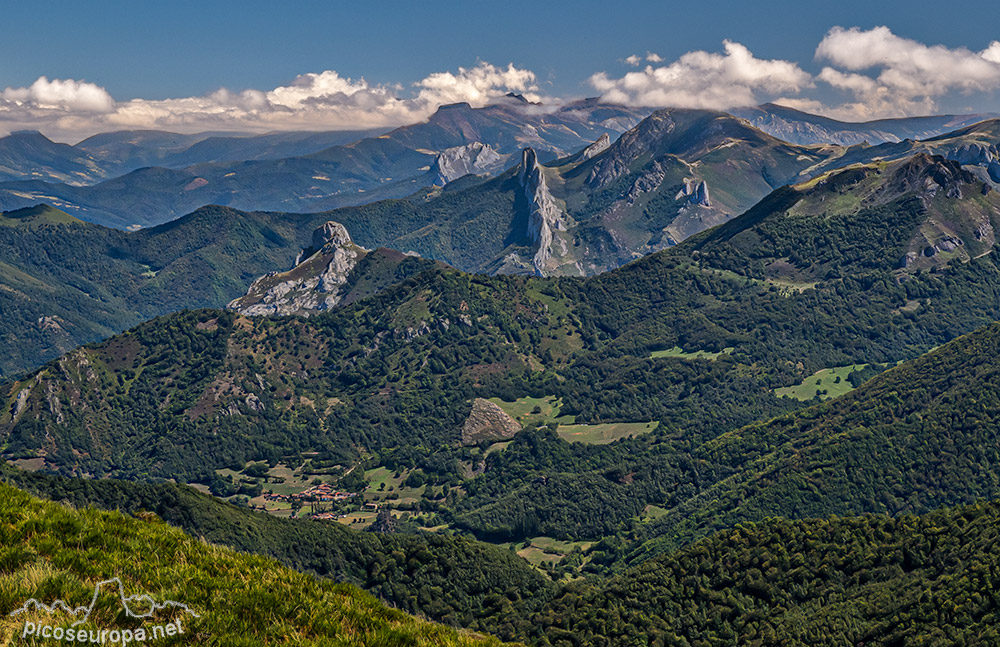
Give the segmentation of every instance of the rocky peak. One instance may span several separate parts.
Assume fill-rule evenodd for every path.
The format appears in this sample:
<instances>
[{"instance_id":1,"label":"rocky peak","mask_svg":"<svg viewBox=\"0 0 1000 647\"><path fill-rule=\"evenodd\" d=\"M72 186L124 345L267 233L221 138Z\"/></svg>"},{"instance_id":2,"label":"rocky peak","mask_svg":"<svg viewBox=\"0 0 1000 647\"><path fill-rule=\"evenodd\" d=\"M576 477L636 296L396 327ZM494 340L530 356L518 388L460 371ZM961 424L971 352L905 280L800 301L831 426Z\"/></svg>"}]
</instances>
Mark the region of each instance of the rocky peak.
<instances>
[{"instance_id":1,"label":"rocky peak","mask_svg":"<svg viewBox=\"0 0 1000 647\"><path fill-rule=\"evenodd\" d=\"M607 150L611 145L610 137L607 133L603 133L599 139L585 148L582 153L582 160L588 160Z\"/></svg>"},{"instance_id":2,"label":"rocky peak","mask_svg":"<svg viewBox=\"0 0 1000 647\"><path fill-rule=\"evenodd\" d=\"M228 307L246 315L307 315L333 308L343 299L343 290L350 274L367 251L353 243L345 227L340 223L329 221L313 231L311 246L303 249L296 260L295 267L286 272L271 272L254 281L246 295L231 302Z\"/></svg>"},{"instance_id":3,"label":"rocky peak","mask_svg":"<svg viewBox=\"0 0 1000 647\"><path fill-rule=\"evenodd\" d=\"M314 231L312 235L312 245L318 249L328 244L341 245L345 245L352 242L349 234L346 228L340 223L333 221L328 221Z\"/></svg>"},{"instance_id":4,"label":"rocky peak","mask_svg":"<svg viewBox=\"0 0 1000 647\"><path fill-rule=\"evenodd\" d=\"M558 247L554 246L554 231L567 231L565 215L548 189L544 172L533 149L527 148L522 151L522 159L518 173L518 180L529 203L530 209L526 234L530 240L538 245L533 261L535 272L540 275L545 275L547 263L552 256L564 254L567 250L563 241Z\"/></svg>"},{"instance_id":5,"label":"rocky peak","mask_svg":"<svg viewBox=\"0 0 1000 647\"><path fill-rule=\"evenodd\" d=\"M340 223L333 221L328 221L313 231L310 246L302 249L297 256L294 264L297 265L304 260L310 257L325 247L329 245L336 247L344 246L350 244L352 241L346 228Z\"/></svg>"},{"instance_id":6,"label":"rocky peak","mask_svg":"<svg viewBox=\"0 0 1000 647\"><path fill-rule=\"evenodd\" d=\"M630 163L637 157L649 150L651 145L674 130L676 125L669 110L661 110L652 114L630 130L626 132L613 144L609 144L606 154L596 164L587 177L587 184L593 187L606 186L628 171Z\"/></svg>"},{"instance_id":7,"label":"rocky peak","mask_svg":"<svg viewBox=\"0 0 1000 647\"><path fill-rule=\"evenodd\" d=\"M970 172L962 168L959 162L923 153L918 153L897 166L887 184L889 189L894 193L902 194L916 191L928 197L934 197L942 189L947 197L961 198L963 185L977 183L977 178Z\"/></svg>"},{"instance_id":8,"label":"rocky peak","mask_svg":"<svg viewBox=\"0 0 1000 647\"><path fill-rule=\"evenodd\" d=\"M436 158L432 171L436 176L434 184L442 185L469 174L491 174L501 169L505 158L489 145L477 141L461 146L452 147L445 150Z\"/></svg>"}]
</instances>

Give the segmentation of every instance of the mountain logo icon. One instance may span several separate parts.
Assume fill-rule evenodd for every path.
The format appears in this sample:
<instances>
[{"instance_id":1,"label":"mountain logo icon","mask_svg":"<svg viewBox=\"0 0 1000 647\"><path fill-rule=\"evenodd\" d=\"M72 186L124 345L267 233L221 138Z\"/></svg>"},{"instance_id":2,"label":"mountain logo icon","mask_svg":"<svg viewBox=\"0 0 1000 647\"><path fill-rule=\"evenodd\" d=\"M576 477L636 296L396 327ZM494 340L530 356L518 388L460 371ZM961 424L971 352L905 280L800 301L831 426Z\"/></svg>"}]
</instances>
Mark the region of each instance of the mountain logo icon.
<instances>
[{"instance_id":1,"label":"mountain logo icon","mask_svg":"<svg viewBox=\"0 0 1000 647\"><path fill-rule=\"evenodd\" d=\"M159 603L148 594L126 595L124 586L121 580L116 577L96 583L90 604L73 608L58 598L49 605L32 598L19 608L9 613L10 618L33 611L43 611L51 615L58 612L64 612L74 617L74 621L70 626L74 627L84 623L88 620L96 605L102 591L107 590L116 591L124 610L129 617L140 619L150 618L158 611L169 609L179 609L194 618L201 617L185 604L170 599Z\"/></svg>"}]
</instances>

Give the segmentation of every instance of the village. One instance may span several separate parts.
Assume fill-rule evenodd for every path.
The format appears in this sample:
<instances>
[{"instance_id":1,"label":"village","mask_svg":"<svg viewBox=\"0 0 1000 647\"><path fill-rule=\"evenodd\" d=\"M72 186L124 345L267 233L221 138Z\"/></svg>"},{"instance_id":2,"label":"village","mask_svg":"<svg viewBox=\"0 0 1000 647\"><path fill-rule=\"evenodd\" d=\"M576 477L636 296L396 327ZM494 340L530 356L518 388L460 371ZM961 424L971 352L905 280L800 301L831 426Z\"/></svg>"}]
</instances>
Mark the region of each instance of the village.
<instances>
[{"instance_id":1,"label":"village","mask_svg":"<svg viewBox=\"0 0 1000 647\"><path fill-rule=\"evenodd\" d=\"M310 502L329 502L342 501L357 497L358 493L339 491L334 489L332 485L327 483L323 483L309 488L301 492L289 494L281 494L270 492L264 495L265 500L272 501L281 501L290 503L297 501L305 503Z\"/></svg>"},{"instance_id":2,"label":"village","mask_svg":"<svg viewBox=\"0 0 1000 647\"><path fill-rule=\"evenodd\" d=\"M307 505L309 509L308 518L316 520L325 520L332 521L341 520L349 517L351 513L336 509L335 504L351 501L361 501L361 513L375 514L379 508L378 502L364 502L361 493L338 490L330 483L320 483L312 486L300 492L289 493L285 494L273 492L267 492L262 495L265 502L289 504L293 512Z\"/></svg>"}]
</instances>

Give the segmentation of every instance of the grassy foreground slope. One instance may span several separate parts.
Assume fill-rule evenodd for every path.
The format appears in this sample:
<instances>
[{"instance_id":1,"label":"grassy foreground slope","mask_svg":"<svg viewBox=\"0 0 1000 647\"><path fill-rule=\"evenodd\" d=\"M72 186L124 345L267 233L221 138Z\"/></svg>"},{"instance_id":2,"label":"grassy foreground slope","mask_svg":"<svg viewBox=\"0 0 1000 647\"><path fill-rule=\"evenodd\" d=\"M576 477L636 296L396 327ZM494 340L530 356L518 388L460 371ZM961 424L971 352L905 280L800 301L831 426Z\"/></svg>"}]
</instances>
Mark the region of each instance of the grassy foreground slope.
<instances>
[{"instance_id":1,"label":"grassy foreground slope","mask_svg":"<svg viewBox=\"0 0 1000 647\"><path fill-rule=\"evenodd\" d=\"M499 645L498 641L475 636L416 619L400 611L390 609L355 587L316 579L284 568L270 559L238 553L194 540L153 517L135 520L114 512L79 510L36 499L9 486L0 484L0 643L20 645L23 616L12 618L7 615L33 597L45 602L60 598L72 606L87 604L97 582L119 576L128 594L147 593L159 601L169 599L184 602L201 617L185 616L186 634L163 644L210 645L376 645L380 646ZM100 602L85 626L111 628L130 626L119 606ZM37 612L27 618L44 622L58 618Z\"/></svg>"},{"instance_id":2,"label":"grassy foreground slope","mask_svg":"<svg viewBox=\"0 0 1000 647\"><path fill-rule=\"evenodd\" d=\"M535 609L555 594L556 588L548 578L508 550L459 536L433 533L379 533L358 531L336 523L283 519L237 507L179 484L76 479L21 471L0 464L0 479L37 496L81 508L89 506L132 514L151 512L192 536L218 545L275 558L285 565L296 570L360 586L395 608L454 626L478 629L483 618L491 618L489 626L496 633L505 634L510 615L524 608Z\"/></svg>"}]
</instances>

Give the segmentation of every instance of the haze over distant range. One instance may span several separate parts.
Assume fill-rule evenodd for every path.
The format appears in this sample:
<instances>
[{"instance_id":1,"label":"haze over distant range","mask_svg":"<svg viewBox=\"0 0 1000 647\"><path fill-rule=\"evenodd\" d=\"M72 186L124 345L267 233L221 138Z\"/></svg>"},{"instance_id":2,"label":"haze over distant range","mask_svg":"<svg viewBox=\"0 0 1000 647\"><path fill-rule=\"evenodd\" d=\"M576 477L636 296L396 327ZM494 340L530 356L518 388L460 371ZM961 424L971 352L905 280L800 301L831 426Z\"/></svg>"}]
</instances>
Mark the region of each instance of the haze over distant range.
<instances>
[{"instance_id":1,"label":"haze over distant range","mask_svg":"<svg viewBox=\"0 0 1000 647\"><path fill-rule=\"evenodd\" d=\"M782 53L772 42L759 53L741 37L748 35L734 28L734 37L717 38L718 29L698 28L697 47L668 55L629 44L651 42L641 37L629 42L617 34L615 55L604 42L597 49L608 54L595 68L581 72L578 65L565 75L557 66L565 59L529 66L539 58L531 53L544 46L512 38L506 51L499 51L484 33L484 48L492 59L468 46L439 45L450 52L446 69L407 77L409 66L387 72L373 63L371 73L351 57L344 58L346 69L338 66L338 59L318 56L294 73L285 73L280 83L238 88L227 78L214 78L214 91L168 96L119 96L115 88L124 85L117 61L84 70L42 53L51 70L44 70L24 52L15 53L40 75L26 78L23 70L0 73L0 134L33 128L58 141L74 142L99 132L135 129L158 129L176 132L249 132L388 128L423 121L441 105L462 102L481 107L511 92L551 109L583 96L598 96L606 102L629 106L699 108L726 110L770 101L809 112L850 121L951 112L980 113L1000 111L1000 40L939 43L910 37L909 32L886 26L829 23L824 35L810 45L811 51ZM248 51L239 69L273 65ZM677 50L669 30L662 35L663 52ZM373 34L372 50L390 37ZM398 44L400 58L410 55Z\"/></svg>"}]
</instances>

